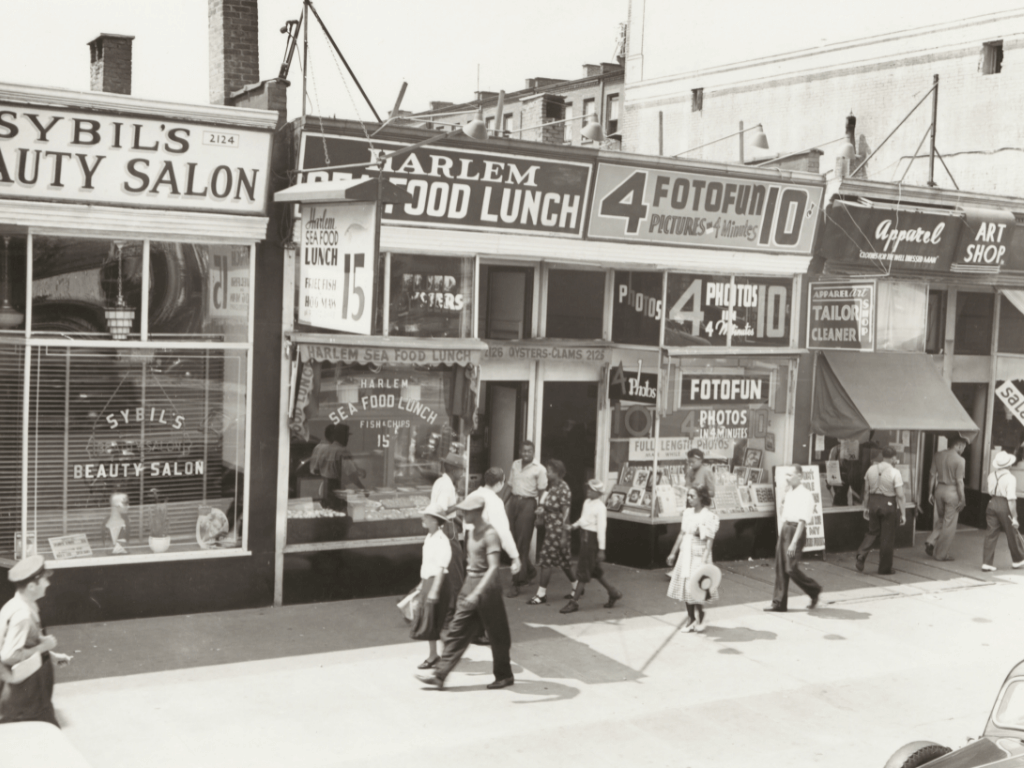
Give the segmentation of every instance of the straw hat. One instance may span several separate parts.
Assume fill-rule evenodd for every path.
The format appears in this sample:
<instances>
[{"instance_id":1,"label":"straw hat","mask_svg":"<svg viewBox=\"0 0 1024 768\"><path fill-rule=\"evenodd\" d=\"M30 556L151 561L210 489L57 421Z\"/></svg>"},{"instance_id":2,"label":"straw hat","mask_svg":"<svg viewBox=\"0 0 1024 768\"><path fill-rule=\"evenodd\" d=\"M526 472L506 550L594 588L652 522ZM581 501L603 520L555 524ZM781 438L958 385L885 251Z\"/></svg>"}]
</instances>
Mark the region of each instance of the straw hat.
<instances>
[{"instance_id":1,"label":"straw hat","mask_svg":"<svg viewBox=\"0 0 1024 768\"><path fill-rule=\"evenodd\" d=\"M596 478L591 478L587 483L587 487L588 489L597 493L603 493L605 489L604 483Z\"/></svg>"},{"instance_id":2,"label":"straw hat","mask_svg":"<svg viewBox=\"0 0 1024 768\"><path fill-rule=\"evenodd\" d=\"M440 522L445 523L449 521L443 509L438 504L430 504L420 512L421 516L432 516Z\"/></svg>"},{"instance_id":3,"label":"straw hat","mask_svg":"<svg viewBox=\"0 0 1024 768\"><path fill-rule=\"evenodd\" d=\"M992 462L992 466L994 470L1003 469L1011 467L1016 463L1015 455L1003 451L1001 451L995 455Z\"/></svg>"},{"instance_id":4,"label":"straw hat","mask_svg":"<svg viewBox=\"0 0 1024 768\"><path fill-rule=\"evenodd\" d=\"M716 566L712 564L705 564L700 566L694 571L690 577L695 588L711 591L717 590L721 582L722 576L721 570ZM710 586L705 588L701 586L701 582L705 577L710 578L711 582Z\"/></svg>"}]
</instances>

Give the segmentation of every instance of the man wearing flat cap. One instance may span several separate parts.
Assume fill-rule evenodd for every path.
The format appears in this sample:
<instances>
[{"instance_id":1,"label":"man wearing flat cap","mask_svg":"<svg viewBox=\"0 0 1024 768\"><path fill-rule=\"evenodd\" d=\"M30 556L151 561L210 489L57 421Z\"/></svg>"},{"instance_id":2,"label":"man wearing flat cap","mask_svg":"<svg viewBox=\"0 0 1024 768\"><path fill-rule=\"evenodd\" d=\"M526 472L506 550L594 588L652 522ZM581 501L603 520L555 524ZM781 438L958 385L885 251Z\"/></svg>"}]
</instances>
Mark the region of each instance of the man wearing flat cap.
<instances>
[{"instance_id":1,"label":"man wearing flat cap","mask_svg":"<svg viewBox=\"0 0 1024 768\"><path fill-rule=\"evenodd\" d=\"M43 598L49 585L50 571L46 570L42 555L33 555L17 562L8 572L8 580L15 585L16 593L0 610L0 712L0 723L24 721L43 721L58 725L52 703L54 681L53 662L63 665L69 663L72 657L53 651L58 643L53 636L46 634L40 619L38 601Z\"/></svg>"},{"instance_id":2,"label":"man wearing flat cap","mask_svg":"<svg viewBox=\"0 0 1024 768\"><path fill-rule=\"evenodd\" d=\"M449 626L442 657L431 674L416 675L422 682L442 689L446 679L458 663L470 643L482 630L486 630L492 654L494 681L486 686L491 690L511 686L514 682L510 659L511 636L498 575L502 544L495 529L483 520L484 500L480 495L471 495L457 505L458 512L472 529L467 537L467 574L458 598L457 608Z\"/></svg>"}]
</instances>

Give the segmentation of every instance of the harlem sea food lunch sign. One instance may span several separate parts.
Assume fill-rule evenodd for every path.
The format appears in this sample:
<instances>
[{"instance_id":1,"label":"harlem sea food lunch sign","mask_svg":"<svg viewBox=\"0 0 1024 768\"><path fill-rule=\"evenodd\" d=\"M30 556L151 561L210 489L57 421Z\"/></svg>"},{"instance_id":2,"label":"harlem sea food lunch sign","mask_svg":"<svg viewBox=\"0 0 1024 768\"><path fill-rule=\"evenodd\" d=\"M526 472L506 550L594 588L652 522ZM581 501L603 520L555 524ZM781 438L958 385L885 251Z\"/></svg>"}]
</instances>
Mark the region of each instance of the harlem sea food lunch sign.
<instances>
[{"instance_id":1,"label":"harlem sea food lunch sign","mask_svg":"<svg viewBox=\"0 0 1024 768\"><path fill-rule=\"evenodd\" d=\"M529 232L578 237L582 234L587 205L591 164L474 150L434 144L416 149L383 162L388 182L404 187L412 199L408 203L383 205L383 218L390 223L420 226ZM316 171L320 168L372 161L408 145L397 142L374 140L372 147L364 138L308 133L303 136L300 168L307 172L304 181L358 178L368 172L363 170Z\"/></svg>"},{"instance_id":2,"label":"harlem sea food lunch sign","mask_svg":"<svg viewBox=\"0 0 1024 768\"><path fill-rule=\"evenodd\" d=\"M189 121L94 112L80 112L0 101L0 197L197 210L261 215L265 213L271 131L232 126L205 125Z\"/></svg>"}]
</instances>

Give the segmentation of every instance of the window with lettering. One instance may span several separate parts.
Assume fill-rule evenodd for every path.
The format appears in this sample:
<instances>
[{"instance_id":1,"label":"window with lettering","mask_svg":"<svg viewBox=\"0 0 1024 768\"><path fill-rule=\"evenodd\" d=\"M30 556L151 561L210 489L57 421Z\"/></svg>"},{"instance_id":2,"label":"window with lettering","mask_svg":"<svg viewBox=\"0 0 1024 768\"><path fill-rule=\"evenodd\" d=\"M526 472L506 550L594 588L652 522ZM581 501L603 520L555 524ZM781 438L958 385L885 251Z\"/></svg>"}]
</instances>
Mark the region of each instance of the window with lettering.
<instances>
[{"instance_id":1,"label":"window with lettering","mask_svg":"<svg viewBox=\"0 0 1024 768\"><path fill-rule=\"evenodd\" d=\"M389 319L390 335L400 336L465 338L472 336L473 300L473 259L393 254L391 260Z\"/></svg>"},{"instance_id":2,"label":"window with lettering","mask_svg":"<svg viewBox=\"0 0 1024 768\"><path fill-rule=\"evenodd\" d=\"M720 346L743 347L790 346L793 284L791 279L695 275L686 275L670 273L668 277L665 346Z\"/></svg>"},{"instance_id":3,"label":"window with lettering","mask_svg":"<svg viewBox=\"0 0 1024 768\"><path fill-rule=\"evenodd\" d=\"M289 522L289 542L309 541L311 536L330 539L420 534L420 513L430 500L432 485L444 471L443 460L451 454L465 455L464 427L469 421L476 402L466 367L460 365L429 367L395 364L365 364L309 360L304 364L296 407L303 417L292 422ZM307 514L321 523L303 522ZM336 518L338 525L331 529L329 519Z\"/></svg>"}]
</instances>

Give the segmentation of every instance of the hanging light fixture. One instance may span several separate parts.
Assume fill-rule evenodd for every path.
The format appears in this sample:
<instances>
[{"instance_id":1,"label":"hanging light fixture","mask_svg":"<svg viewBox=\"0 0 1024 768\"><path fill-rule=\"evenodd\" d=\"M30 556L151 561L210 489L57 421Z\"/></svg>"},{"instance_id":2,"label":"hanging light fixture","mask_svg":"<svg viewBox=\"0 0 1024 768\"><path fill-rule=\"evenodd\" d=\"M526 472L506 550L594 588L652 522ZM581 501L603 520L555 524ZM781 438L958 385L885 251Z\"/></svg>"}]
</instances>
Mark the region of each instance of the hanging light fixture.
<instances>
[{"instance_id":1,"label":"hanging light fixture","mask_svg":"<svg viewBox=\"0 0 1024 768\"><path fill-rule=\"evenodd\" d=\"M112 338L116 340L127 340L135 317L135 309L128 306L124 300L123 291L123 242L114 242L117 256L118 272L118 294L115 304L105 310L107 325Z\"/></svg>"},{"instance_id":2,"label":"hanging light fixture","mask_svg":"<svg viewBox=\"0 0 1024 768\"><path fill-rule=\"evenodd\" d=\"M2 260L0 260L0 293L2 293L2 300L0 300L0 329L7 329L16 328L24 319L24 314L16 310L11 303L11 286L9 274L9 248L10 236L4 236Z\"/></svg>"}]
</instances>

